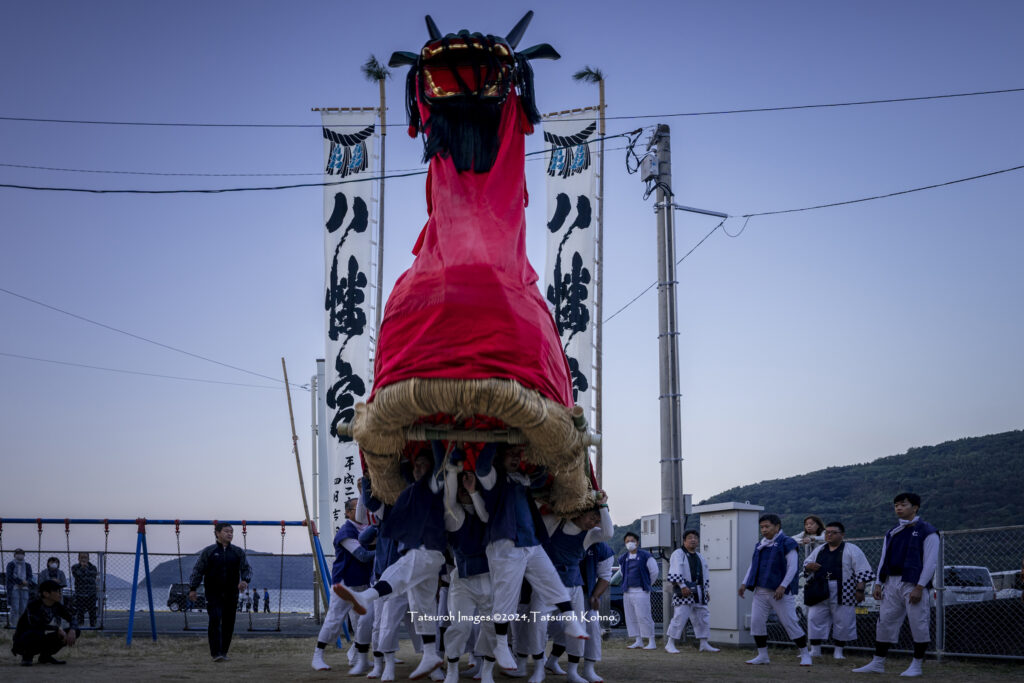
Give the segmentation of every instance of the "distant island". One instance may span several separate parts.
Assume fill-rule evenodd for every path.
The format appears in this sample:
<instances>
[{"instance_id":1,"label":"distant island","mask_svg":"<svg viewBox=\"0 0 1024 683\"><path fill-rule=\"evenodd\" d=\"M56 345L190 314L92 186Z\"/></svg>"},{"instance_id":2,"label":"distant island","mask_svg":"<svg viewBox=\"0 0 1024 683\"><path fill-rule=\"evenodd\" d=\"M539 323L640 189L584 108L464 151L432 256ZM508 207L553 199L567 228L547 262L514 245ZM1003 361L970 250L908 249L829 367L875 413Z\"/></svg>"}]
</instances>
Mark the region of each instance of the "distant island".
<instances>
[{"instance_id":1,"label":"distant island","mask_svg":"<svg viewBox=\"0 0 1024 683\"><path fill-rule=\"evenodd\" d=\"M285 555L282 574L281 556L251 550L246 554L253 570L253 584L259 589L312 589L314 578L313 565L308 555ZM182 555L180 572L177 558L164 561L151 568L151 586L166 586L184 581L188 582L193 568L198 558L198 553L186 555ZM142 578L139 582L140 586L144 585L146 579Z\"/></svg>"}]
</instances>

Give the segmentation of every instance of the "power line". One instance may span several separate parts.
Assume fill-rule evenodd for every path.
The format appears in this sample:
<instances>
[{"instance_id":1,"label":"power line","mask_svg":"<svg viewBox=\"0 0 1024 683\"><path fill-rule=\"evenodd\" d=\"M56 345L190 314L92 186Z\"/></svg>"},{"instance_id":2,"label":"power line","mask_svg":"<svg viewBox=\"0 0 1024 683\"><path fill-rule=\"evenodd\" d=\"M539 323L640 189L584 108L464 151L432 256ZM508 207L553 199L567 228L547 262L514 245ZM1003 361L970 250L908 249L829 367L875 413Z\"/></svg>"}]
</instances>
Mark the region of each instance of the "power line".
<instances>
[{"instance_id":1,"label":"power line","mask_svg":"<svg viewBox=\"0 0 1024 683\"><path fill-rule=\"evenodd\" d=\"M615 116L606 117L606 120L627 120L638 119L722 115L840 107L909 102L968 97L1020 92L1024 92L1024 88L1009 88L1003 89L922 96L798 105L675 113ZM214 123L116 121L0 116L0 121L90 125L171 127L201 128L205 127L218 128L322 128L322 123L311 124ZM403 123L389 123L388 127L408 127ZM337 124L341 126L360 126L363 124ZM586 118L574 119L565 118L561 120L587 120Z\"/></svg>"},{"instance_id":2,"label":"power line","mask_svg":"<svg viewBox=\"0 0 1024 683\"><path fill-rule=\"evenodd\" d=\"M743 214L743 218L799 212L865 202L923 191L998 175L1024 169L1024 164L1015 167L994 171L978 175L920 187L857 199L836 202L800 208Z\"/></svg>"},{"instance_id":3,"label":"power line","mask_svg":"<svg viewBox=\"0 0 1024 683\"><path fill-rule=\"evenodd\" d=\"M201 172L169 172L116 170L82 169L23 164L5 163L0 163L0 167L67 172L105 174L139 175L158 176L237 177L293 176L309 176L322 175L323 171L310 172L306 173L301 172L257 173L223 173Z\"/></svg>"},{"instance_id":4,"label":"power line","mask_svg":"<svg viewBox=\"0 0 1024 683\"><path fill-rule=\"evenodd\" d=\"M616 311L603 320L601 324L605 324L618 315L658 284L657 280L649 285L632 299ZM676 262L676 266L680 264L718 230L723 227L726 219L723 219L685 254Z\"/></svg>"},{"instance_id":5,"label":"power line","mask_svg":"<svg viewBox=\"0 0 1024 683\"><path fill-rule=\"evenodd\" d=\"M272 177L295 176L323 176L323 170L311 172L271 172L253 173L231 172L220 173L208 172L170 172L71 168L24 164L6 163L0 163L0 167L18 168L23 169L79 173L131 175L170 177ZM397 169L391 169L390 173L400 173L426 170L425 165L417 168ZM535 155L550 152L550 148L542 151L527 152L526 156L531 158ZM605 152L616 151L627 149L626 147L605 148Z\"/></svg>"},{"instance_id":6,"label":"power line","mask_svg":"<svg viewBox=\"0 0 1024 683\"><path fill-rule=\"evenodd\" d=\"M1007 89L900 98L895 98L816 104L722 110L715 110L694 112L653 115L609 116L605 120L708 116L783 111L870 105L956 98L1020 92L1024 92L1024 87Z\"/></svg>"},{"instance_id":7,"label":"power line","mask_svg":"<svg viewBox=\"0 0 1024 683\"><path fill-rule=\"evenodd\" d=\"M259 385L179 376L174 376L162 374L91 365L59 360L35 357L0 351L0 356L13 358L95 370L168 379L205 383L255 388L279 390L280 386Z\"/></svg>"},{"instance_id":8,"label":"power line","mask_svg":"<svg viewBox=\"0 0 1024 683\"><path fill-rule=\"evenodd\" d=\"M726 218L718 224L681 258L677 262L678 266L709 238L715 232L721 228L729 237L738 237L745 230L750 218L755 217L800 212L865 202L908 194L957 184L1024 169L1024 164L1014 167L945 182L862 198L799 208L743 214L737 217L746 219L740 231L735 234L731 234L723 228ZM620 308L603 320L605 324L618 315L658 284L656 280ZM731 215L727 218L735 218L738 216Z\"/></svg>"},{"instance_id":9,"label":"power line","mask_svg":"<svg viewBox=\"0 0 1024 683\"><path fill-rule=\"evenodd\" d=\"M426 168L402 173L395 173L373 176L366 176L342 180L314 183L301 183L282 185L226 188L149 190L135 189L101 189L40 186L0 183L0 188L46 191L100 194L214 194L238 192L269 191L316 187L327 187L350 183L401 178L424 175L428 172ZM611 135L589 141L594 142L637 134L641 129L629 132ZM550 153L550 148L525 153L528 160L535 156Z\"/></svg>"},{"instance_id":10,"label":"power line","mask_svg":"<svg viewBox=\"0 0 1024 683\"><path fill-rule=\"evenodd\" d=\"M283 379L266 375L239 367L150 339L85 317L1 287L0 291L9 295L82 321L148 343L201 360L265 379L284 384ZM291 382L291 386L298 388L306 388Z\"/></svg>"},{"instance_id":11,"label":"power line","mask_svg":"<svg viewBox=\"0 0 1024 683\"><path fill-rule=\"evenodd\" d=\"M217 194L238 192L271 191L317 187L327 187L351 183L387 179L401 178L427 174L427 169L398 174L389 174L381 176L370 176L344 180L314 183L300 183L283 185L225 188L199 189L178 189L156 190L126 189L104 189L34 186L15 184L0 184L0 188L46 191L69 192L97 194L154 194L158 195L169 194Z\"/></svg>"}]
</instances>

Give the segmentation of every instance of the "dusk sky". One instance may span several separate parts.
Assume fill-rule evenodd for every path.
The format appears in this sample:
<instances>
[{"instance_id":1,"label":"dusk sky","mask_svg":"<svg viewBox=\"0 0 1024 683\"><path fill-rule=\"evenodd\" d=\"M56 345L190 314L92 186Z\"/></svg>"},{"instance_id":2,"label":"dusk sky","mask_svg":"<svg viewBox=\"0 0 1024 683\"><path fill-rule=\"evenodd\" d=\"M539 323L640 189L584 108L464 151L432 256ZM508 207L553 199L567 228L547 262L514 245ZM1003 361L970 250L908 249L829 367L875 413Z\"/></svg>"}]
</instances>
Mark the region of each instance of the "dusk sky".
<instances>
[{"instance_id":1,"label":"dusk sky","mask_svg":"<svg viewBox=\"0 0 1024 683\"><path fill-rule=\"evenodd\" d=\"M676 114L906 98L1024 88L1024 4L1011 2L552 2L541 5L469 2L59 2L4 2L0 18L0 116L91 121L297 125L289 128L97 125L0 120L0 183L43 187L165 189L265 186L321 181L322 141L315 107L377 106L377 87L359 73L365 58L420 48L427 36L422 16L428 11L445 33L463 28L504 35L528 8L538 12L521 45L550 42L563 59L533 63L542 113L597 104L597 87L574 83L570 74L588 64L606 73L609 135L666 122L671 128L676 202L734 215L678 267L684 488L696 501L734 486L897 454L914 447L1024 427L1024 230L1024 170L870 202L749 219L739 216L877 196L1024 165L1024 92L841 107L691 116ZM322 188L216 194L99 195L0 188L0 517L302 518L280 362L285 356L293 383L306 385L324 353ZM651 290L605 325L604 433L606 486L617 524L660 510L656 290ZM655 215L638 176L626 175L622 138L606 143L605 318L655 280ZM410 249L426 218L423 175L389 181L386 208L384 293L412 260ZM404 133L403 68L388 83L388 171L419 169L422 144ZM543 164L528 160L528 253L537 271L544 269ZM679 258L719 223L711 217L676 214ZM302 461L310 459L310 394L293 390ZM244 373L84 322L27 299L272 379ZM35 546L34 529L4 527L4 542ZM526 141L528 151L542 149L537 133ZM63 547L62 531L52 530L53 546Z\"/></svg>"}]
</instances>

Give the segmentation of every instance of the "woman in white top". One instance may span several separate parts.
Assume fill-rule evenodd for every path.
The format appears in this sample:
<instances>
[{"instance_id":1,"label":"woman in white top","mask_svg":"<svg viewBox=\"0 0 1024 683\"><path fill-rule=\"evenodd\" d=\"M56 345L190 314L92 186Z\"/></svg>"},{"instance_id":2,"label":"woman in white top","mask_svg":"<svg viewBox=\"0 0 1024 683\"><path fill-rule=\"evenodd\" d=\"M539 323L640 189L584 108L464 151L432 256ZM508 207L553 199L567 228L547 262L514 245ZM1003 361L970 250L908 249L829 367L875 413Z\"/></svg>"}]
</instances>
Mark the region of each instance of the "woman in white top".
<instances>
[{"instance_id":1,"label":"woman in white top","mask_svg":"<svg viewBox=\"0 0 1024 683\"><path fill-rule=\"evenodd\" d=\"M806 558L818 547L824 543L824 534L825 526L820 517L813 515L808 515L803 522L804 530L792 537L798 544L801 554Z\"/></svg>"}]
</instances>

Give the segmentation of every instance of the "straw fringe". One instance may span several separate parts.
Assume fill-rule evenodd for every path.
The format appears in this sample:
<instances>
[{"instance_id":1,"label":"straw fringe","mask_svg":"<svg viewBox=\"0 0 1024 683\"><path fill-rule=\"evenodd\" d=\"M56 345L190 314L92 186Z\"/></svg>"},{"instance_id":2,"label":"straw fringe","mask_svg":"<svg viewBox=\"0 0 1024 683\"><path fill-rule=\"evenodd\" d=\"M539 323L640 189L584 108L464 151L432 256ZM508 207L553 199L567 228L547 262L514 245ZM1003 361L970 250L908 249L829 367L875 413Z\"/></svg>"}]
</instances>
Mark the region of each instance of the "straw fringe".
<instances>
[{"instance_id":1,"label":"straw fringe","mask_svg":"<svg viewBox=\"0 0 1024 683\"><path fill-rule=\"evenodd\" d=\"M399 472L398 462L406 446L405 429L423 417L440 413L461 417L484 415L500 419L507 427L520 429L529 441L524 458L529 463L547 467L555 477L549 501L556 514L571 514L593 506L584 433L575 428L569 409L509 379L435 379L413 378L389 385L377 391L371 404L356 404L352 432L365 457L375 496L383 502L393 503L406 484Z\"/></svg>"}]
</instances>

